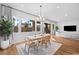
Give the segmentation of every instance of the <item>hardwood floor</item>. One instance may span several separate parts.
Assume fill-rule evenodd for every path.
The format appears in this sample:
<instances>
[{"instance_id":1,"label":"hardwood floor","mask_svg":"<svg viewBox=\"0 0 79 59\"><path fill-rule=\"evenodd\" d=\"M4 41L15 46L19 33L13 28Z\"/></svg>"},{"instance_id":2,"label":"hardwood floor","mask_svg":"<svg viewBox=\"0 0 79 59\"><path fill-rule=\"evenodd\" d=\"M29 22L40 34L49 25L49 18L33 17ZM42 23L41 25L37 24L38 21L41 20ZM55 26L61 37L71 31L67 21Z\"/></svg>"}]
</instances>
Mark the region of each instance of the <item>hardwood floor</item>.
<instances>
[{"instance_id":1,"label":"hardwood floor","mask_svg":"<svg viewBox=\"0 0 79 59\"><path fill-rule=\"evenodd\" d=\"M59 42L63 44L59 50L54 54L56 55L76 55L77 54L78 56L79 52L79 40L72 39L60 37L54 36L52 37L57 41L55 42Z\"/></svg>"},{"instance_id":2,"label":"hardwood floor","mask_svg":"<svg viewBox=\"0 0 79 59\"><path fill-rule=\"evenodd\" d=\"M62 43L62 45L59 49L55 54L56 55L76 55L77 54L78 56L79 52L79 40L72 39L60 37L56 36L52 36L52 38L54 38L56 42ZM25 42L21 42L19 43L18 43L14 45L13 45L10 47L4 50L0 49L0 55L16 55L17 53L16 45L23 43Z\"/></svg>"},{"instance_id":3,"label":"hardwood floor","mask_svg":"<svg viewBox=\"0 0 79 59\"><path fill-rule=\"evenodd\" d=\"M6 49L0 49L0 55L16 55L17 54L17 50L15 45L12 45L12 46Z\"/></svg>"}]
</instances>

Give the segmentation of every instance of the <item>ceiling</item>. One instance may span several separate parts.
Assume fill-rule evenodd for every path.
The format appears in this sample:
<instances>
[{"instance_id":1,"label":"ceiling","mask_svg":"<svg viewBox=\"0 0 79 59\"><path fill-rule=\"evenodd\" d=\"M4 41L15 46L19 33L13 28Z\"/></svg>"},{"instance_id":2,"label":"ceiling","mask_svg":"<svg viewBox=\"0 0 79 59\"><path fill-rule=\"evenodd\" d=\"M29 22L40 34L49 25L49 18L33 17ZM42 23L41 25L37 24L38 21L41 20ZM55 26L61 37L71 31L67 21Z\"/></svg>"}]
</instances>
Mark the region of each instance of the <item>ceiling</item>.
<instances>
[{"instance_id":1,"label":"ceiling","mask_svg":"<svg viewBox=\"0 0 79 59\"><path fill-rule=\"evenodd\" d=\"M73 20L77 19L78 21L79 17L79 3L9 3L4 5L9 5L10 6L21 10L32 14L37 15L39 16L40 14L40 5L42 5L42 9L41 7L42 11L41 9L42 15L44 18L58 22L66 20Z\"/></svg>"}]
</instances>

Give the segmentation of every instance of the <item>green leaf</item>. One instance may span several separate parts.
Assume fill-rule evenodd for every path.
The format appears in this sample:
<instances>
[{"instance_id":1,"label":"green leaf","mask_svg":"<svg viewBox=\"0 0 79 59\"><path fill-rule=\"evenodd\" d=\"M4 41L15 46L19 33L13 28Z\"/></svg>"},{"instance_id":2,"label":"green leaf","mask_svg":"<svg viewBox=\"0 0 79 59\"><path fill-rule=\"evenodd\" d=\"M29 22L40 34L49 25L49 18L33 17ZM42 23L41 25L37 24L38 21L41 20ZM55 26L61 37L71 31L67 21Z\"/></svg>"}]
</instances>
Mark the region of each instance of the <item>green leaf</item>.
<instances>
[{"instance_id":1,"label":"green leaf","mask_svg":"<svg viewBox=\"0 0 79 59\"><path fill-rule=\"evenodd\" d=\"M13 22L12 24L11 20L2 19L1 21L0 19L0 36L6 36L4 35L9 36L12 32Z\"/></svg>"}]
</instances>

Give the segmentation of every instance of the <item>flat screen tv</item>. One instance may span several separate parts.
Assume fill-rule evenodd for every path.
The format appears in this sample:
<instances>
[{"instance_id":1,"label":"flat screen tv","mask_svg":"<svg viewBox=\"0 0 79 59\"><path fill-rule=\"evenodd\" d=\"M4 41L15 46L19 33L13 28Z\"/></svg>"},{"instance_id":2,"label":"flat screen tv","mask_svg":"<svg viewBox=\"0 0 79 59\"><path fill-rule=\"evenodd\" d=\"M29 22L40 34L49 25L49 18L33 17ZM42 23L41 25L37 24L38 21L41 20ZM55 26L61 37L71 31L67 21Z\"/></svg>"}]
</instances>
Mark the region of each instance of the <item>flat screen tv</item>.
<instances>
[{"instance_id":1,"label":"flat screen tv","mask_svg":"<svg viewBox=\"0 0 79 59\"><path fill-rule=\"evenodd\" d=\"M71 25L69 26L64 26L64 31L76 31L76 25Z\"/></svg>"}]
</instances>

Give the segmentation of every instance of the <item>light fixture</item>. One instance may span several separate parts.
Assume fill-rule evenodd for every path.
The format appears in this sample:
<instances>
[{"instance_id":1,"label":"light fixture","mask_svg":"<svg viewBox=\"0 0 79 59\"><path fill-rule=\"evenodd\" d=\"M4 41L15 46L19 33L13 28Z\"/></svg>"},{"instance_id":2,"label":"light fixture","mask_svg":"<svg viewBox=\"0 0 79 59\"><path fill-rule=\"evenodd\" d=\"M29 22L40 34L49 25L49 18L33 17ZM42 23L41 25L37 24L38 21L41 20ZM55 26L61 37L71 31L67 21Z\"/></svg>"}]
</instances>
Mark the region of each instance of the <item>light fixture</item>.
<instances>
[{"instance_id":1,"label":"light fixture","mask_svg":"<svg viewBox=\"0 0 79 59\"><path fill-rule=\"evenodd\" d=\"M41 25L42 32L43 34L43 21L42 10L42 5L40 5L40 16L39 16L41 23L42 27Z\"/></svg>"},{"instance_id":2,"label":"light fixture","mask_svg":"<svg viewBox=\"0 0 79 59\"><path fill-rule=\"evenodd\" d=\"M24 7L24 4L19 5L22 7Z\"/></svg>"},{"instance_id":3,"label":"light fixture","mask_svg":"<svg viewBox=\"0 0 79 59\"><path fill-rule=\"evenodd\" d=\"M42 19L42 5L40 5L40 16L39 17L41 21Z\"/></svg>"},{"instance_id":4,"label":"light fixture","mask_svg":"<svg viewBox=\"0 0 79 59\"><path fill-rule=\"evenodd\" d=\"M59 6L55 7L59 9L61 7Z\"/></svg>"},{"instance_id":5,"label":"light fixture","mask_svg":"<svg viewBox=\"0 0 79 59\"><path fill-rule=\"evenodd\" d=\"M39 17L41 21L43 21L43 17L44 18L42 14L42 5L40 5L40 13Z\"/></svg>"},{"instance_id":6,"label":"light fixture","mask_svg":"<svg viewBox=\"0 0 79 59\"><path fill-rule=\"evenodd\" d=\"M66 14L65 12L65 16L68 16L67 12Z\"/></svg>"}]
</instances>

